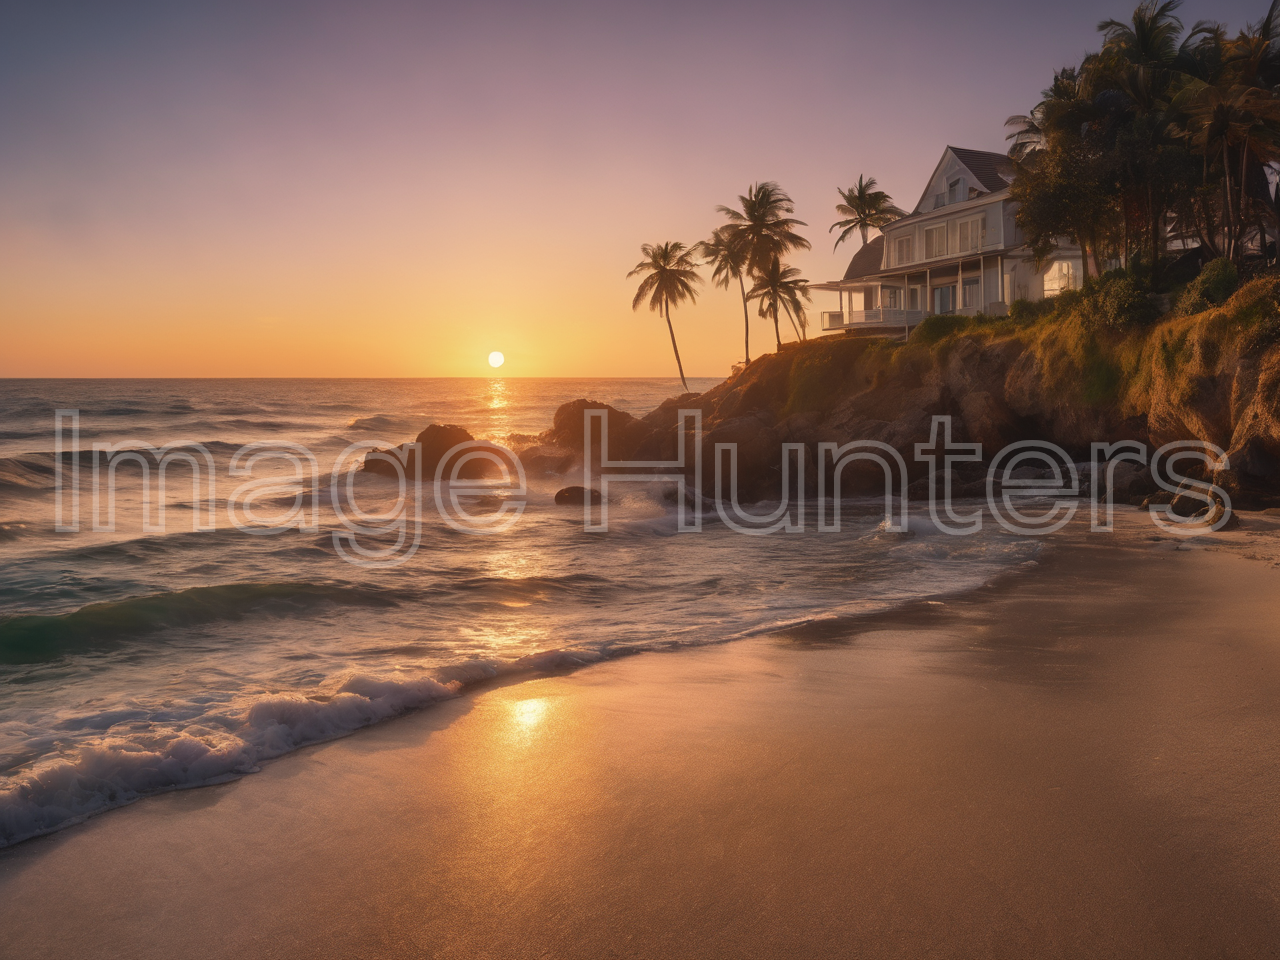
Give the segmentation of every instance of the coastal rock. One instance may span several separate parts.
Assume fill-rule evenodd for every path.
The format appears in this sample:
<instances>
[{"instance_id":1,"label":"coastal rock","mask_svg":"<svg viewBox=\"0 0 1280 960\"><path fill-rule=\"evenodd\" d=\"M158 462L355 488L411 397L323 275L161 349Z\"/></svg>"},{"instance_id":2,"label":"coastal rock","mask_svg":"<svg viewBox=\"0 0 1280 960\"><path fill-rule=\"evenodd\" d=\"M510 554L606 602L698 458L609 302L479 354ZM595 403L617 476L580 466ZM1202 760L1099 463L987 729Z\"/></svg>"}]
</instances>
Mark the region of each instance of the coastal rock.
<instances>
[{"instance_id":1,"label":"coastal rock","mask_svg":"<svg viewBox=\"0 0 1280 960\"><path fill-rule=\"evenodd\" d=\"M585 448L585 418L588 411L603 411L607 434L603 437L593 422L593 465L599 464L602 441L606 442L608 459L616 461L635 459L642 444L653 439L659 431L629 414L603 402L580 399L562 405L556 412L552 427L538 438L540 444L557 447L569 452L580 464Z\"/></svg>"},{"instance_id":2,"label":"coastal rock","mask_svg":"<svg viewBox=\"0 0 1280 960\"><path fill-rule=\"evenodd\" d=\"M463 443L474 442L474 437L464 428L454 425L431 424L418 434L413 443L421 446L421 475L424 482L433 481L441 461L452 448ZM370 451L363 463L362 469L368 472L394 478L399 476L396 466L386 458L393 457L405 465L406 476L413 477L418 469L418 453L412 444L407 443L393 448ZM497 467L490 460L477 458L463 464L458 475L460 479L480 479L496 475Z\"/></svg>"},{"instance_id":3,"label":"coastal rock","mask_svg":"<svg viewBox=\"0 0 1280 960\"><path fill-rule=\"evenodd\" d=\"M915 457L915 445L930 442L934 416L950 416L953 441L982 444L983 463L957 464L954 487L976 494L990 459L1009 442L1040 439L1060 446L1077 463L1088 463L1093 442L1138 441L1152 450L1170 440L1205 440L1228 452L1229 466L1195 476L1218 484L1239 508L1280 505L1280 342L1248 325L1275 316L1280 278L1262 278L1242 287L1226 305L1200 317L1172 318L1104 340L1068 322L1020 328L978 326L933 342L913 338L901 344L869 337L822 337L755 358L707 393L669 398L640 420L599 401L578 400L559 408L552 428L538 437L534 449L556 450L555 462L538 461L561 471L582 465L584 410L603 409L608 423L610 459L673 460L681 448L681 409L700 410L703 430L703 493L713 496L716 443L737 444L740 501L776 499L781 489L781 443L803 444L807 490L816 488L819 444L871 439L891 446L902 458L913 498L923 489L929 464ZM1112 496L1116 503L1164 503L1149 470L1123 461L1114 467ZM871 462L854 462L841 475L841 495L878 494L885 488L882 469ZM834 472L829 461L821 466L829 484ZM1223 319L1234 310L1239 322ZM1178 468L1192 476L1185 461Z\"/></svg>"},{"instance_id":4,"label":"coastal rock","mask_svg":"<svg viewBox=\"0 0 1280 960\"><path fill-rule=\"evenodd\" d=\"M723 499L729 497L730 459L728 451L720 455L724 489L715 491L716 444L733 443L737 448L736 478L738 499L748 502L777 498L781 494L782 474L782 437L764 414L753 414L717 423L704 433L703 450L703 493Z\"/></svg>"},{"instance_id":5,"label":"coastal rock","mask_svg":"<svg viewBox=\"0 0 1280 960\"><path fill-rule=\"evenodd\" d=\"M585 488L579 485L563 488L555 493L555 504L563 506L582 506L589 500L592 505L598 505L602 503L602 495L598 490Z\"/></svg>"}]
</instances>

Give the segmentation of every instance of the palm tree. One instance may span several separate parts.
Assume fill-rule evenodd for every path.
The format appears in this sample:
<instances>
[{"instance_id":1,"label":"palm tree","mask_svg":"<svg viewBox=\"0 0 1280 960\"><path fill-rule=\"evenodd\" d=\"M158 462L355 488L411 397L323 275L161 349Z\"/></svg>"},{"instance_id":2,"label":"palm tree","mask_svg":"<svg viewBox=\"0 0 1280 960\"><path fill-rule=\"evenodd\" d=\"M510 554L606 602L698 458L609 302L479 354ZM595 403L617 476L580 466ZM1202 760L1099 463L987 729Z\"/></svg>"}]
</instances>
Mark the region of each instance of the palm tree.
<instances>
[{"instance_id":1,"label":"palm tree","mask_svg":"<svg viewBox=\"0 0 1280 960\"><path fill-rule=\"evenodd\" d=\"M801 299L808 301L812 300L808 291L808 281L800 277L798 269L786 266L776 256L760 274L748 295L748 299L760 300L759 315L772 319L775 330L775 338L778 351L782 349L779 326L779 312L785 309L795 326L797 317L804 325L805 313ZM801 330L797 327L797 336L803 340Z\"/></svg>"},{"instance_id":2,"label":"palm tree","mask_svg":"<svg viewBox=\"0 0 1280 960\"><path fill-rule=\"evenodd\" d=\"M1013 142L1007 154L1015 161L1024 162L1040 151L1048 149L1053 141L1065 133L1079 135L1085 124L1096 118L1097 112L1091 100L1088 82L1075 67L1066 67L1055 72L1052 85L1041 93L1042 99L1028 115L1009 116L1004 125L1011 131L1005 138Z\"/></svg>"},{"instance_id":3,"label":"palm tree","mask_svg":"<svg viewBox=\"0 0 1280 960\"><path fill-rule=\"evenodd\" d=\"M679 304L685 301L695 302L697 294L693 284L703 282L697 271L692 252L678 241L654 245L645 244L641 247L643 259L627 274L628 278L645 274L633 300L633 310L637 310L647 297L650 309L665 316L679 373L685 393L689 392L682 365L670 316L671 303Z\"/></svg>"},{"instance_id":4,"label":"palm tree","mask_svg":"<svg viewBox=\"0 0 1280 960\"><path fill-rule=\"evenodd\" d=\"M794 231L794 227L808 225L803 222L789 217L794 211L793 201L776 182L768 181L751 185L745 195L739 195L741 210L719 205L716 209L730 221L720 228L728 242L745 258L747 274L756 278L775 260L793 250L811 248L811 243Z\"/></svg>"},{"instance_id":5,"label":"palm tree","mask_svg":"<svg viewBox=\"0 0 1280 960\"><path fill-rule=\"evenodd\" d=\"M1211 157L1221 157L1223 169L1223 223L1225 233L1222 254L1228 258L1238 258L1243 255L1239 240L1246 225L1249 203L1247 176L1249 158L1269 164L1280 158L1280 100L1267 91L1242 84L1214 85L1198 83L1188 86L1186 104L1192 143L1204 153L1206 165ZM1232 147L1240 150L1240 168L1234 191Z\"/></svg>"},{"instance_id":6,"label":"palm tree","mask_svg":"<svg viewBox=\"0 0 1280 960\"><path fill-rule=\"evenodd\" d=\"M714 231L710 239L699 244L696 249L704 258L705 264L713 268L712 279L716 286L727 289L735 278L739 282L744 314L744 354L746 363L750 363L749 330L749 314L747 306L747 294L744 279L748 259L744 250L733 243L727 227L721 227Z\"/></svg>"},{"instance_id":7,"label":"palm tree","mask_svg":"<svg viewBox=\"0 0 1280 960\"><path fill-rule=\"evenodd\" d=\"M1145 0L1135 9L1130 23L1111 19L1100 22L1097 29L1105 35L1104 52L1128 64L1162 70L1172 66L1179 53L1183 23L1174 13L1181 5L1182 0L1164 0L1163 4L1155 0Z\"/></svg>"},{"instance_id":8,"label":"palm tree","mask_svg":"<svg viewBox=\"0 0 1280 960\"><path fill-rule=\"evenodd\" d=\"M864 178L860 175L856 184L848 189L837 189L844 203L836 205L837 213L846 218L835 223L830 227L829 233L839 228L843 230L835 242L833 250L856 229L860 231L863 246L867 244L869 228L881 228L905 214L893 204L891 198L886 192L875 189L877 185L875 178Z\"/></svg>"}]
</instances>

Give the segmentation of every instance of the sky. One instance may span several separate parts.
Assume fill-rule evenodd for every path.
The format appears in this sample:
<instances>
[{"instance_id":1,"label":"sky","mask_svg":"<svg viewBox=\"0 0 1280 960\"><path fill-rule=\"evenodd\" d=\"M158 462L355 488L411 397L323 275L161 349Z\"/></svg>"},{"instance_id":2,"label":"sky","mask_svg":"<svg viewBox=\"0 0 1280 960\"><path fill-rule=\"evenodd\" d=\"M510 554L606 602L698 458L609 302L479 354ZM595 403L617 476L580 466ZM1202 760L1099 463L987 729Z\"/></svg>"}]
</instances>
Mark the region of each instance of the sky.
<instances>
[{"instance_id":1,"label":"sky","mask_svg":"<svg viewBox=\"0 0 1280 960\"><path fill-rule=\"evenodd\" d=\"M674 376L666 324L648 309L631 310L640 244L704 239L752 182L776 179L792 196L814 250L791 258L811 282L838 278L860 242L856 237L832 252L837 189L870 175L902 205L912 206L946 145L1004 151L1004 119L1033 106L1054 71L1099 46L1098 20L1131 14L1132 0L816 2L520 2L473 0L464 3L130 0L0 0L0 377L488 376L490 351L505 353L504 376ZM672 313L686 374L725 377L743 351L739 293L708 286L698 301ZM1264 0L1187 0L1179 14L1187 24L1209 17L1236 29L1265 15ZM752 306L752 355L773 349L772 331ZM813 313L835 307L835 294L814 292Z\"/></svg>"}]
</instances>

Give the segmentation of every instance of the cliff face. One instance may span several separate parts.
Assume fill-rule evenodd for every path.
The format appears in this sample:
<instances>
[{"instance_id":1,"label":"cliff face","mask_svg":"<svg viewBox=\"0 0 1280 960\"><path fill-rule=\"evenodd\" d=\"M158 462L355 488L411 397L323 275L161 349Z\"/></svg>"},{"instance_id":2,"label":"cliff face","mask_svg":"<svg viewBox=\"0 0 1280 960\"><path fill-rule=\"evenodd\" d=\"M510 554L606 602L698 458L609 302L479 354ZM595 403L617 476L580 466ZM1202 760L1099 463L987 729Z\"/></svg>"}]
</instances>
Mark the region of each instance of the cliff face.
<instances>
[{"instance_id":1,"label":"cliff face","mask_svg":"<svg viewBox=\"0 0 1280 960\"><path fill-rule=\"evenodd\" d=\"M639 420L615 410L610 413L611 459L667 459L676 456L679 408L702 410L704 437L704 492L712 493L714 443L738 442L743 499L776 496L781 475L780 444L801 443L806 446L810 486L815 478L817 443L868 439L889 443L903 455L913 480L925 475L927 464L914 460L914 444L928 442L933 415L951 415L954 440L982 443L985 458L1015 440L1048 439L1085 461L1092 441L1138 440L1155 447L1176 440L1206 440L1229 452L1230 468L1215 477L1241 506L1280 504L1280 279L1271 278L1250 282L1222 307L1126 333L1089 332L1077 321L1041 321L1020 327L1011 321L938 318L917 330L907 344L847 337L816 339L757 359L734 377L705 394L674 398ZM553 425L527 457L580 455L584 447L582 409L604 406L580 400L561 409Z\"/></svg>"}]
</instances>

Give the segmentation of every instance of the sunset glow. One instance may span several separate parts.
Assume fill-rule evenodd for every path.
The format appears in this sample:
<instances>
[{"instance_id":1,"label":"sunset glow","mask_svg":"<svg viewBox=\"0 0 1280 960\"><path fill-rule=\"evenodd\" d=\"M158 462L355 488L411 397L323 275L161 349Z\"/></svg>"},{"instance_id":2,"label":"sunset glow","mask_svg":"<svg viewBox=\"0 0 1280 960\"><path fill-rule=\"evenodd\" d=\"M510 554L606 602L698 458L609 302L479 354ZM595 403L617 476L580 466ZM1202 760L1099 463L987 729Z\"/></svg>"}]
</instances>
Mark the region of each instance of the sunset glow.
<instances>
[{"instance_id":1,"label":"sunset glow","mask_svg":"<svg viewBox=\"0 0 1280 960\"><path fill-rule=\"evenodd\" d=\"M1054 9L1043 26L990 0L941 31L919 31L920 24L955 8L812 4L776 18L774 8L712 4L673 8L499 4L491 10L434 4L255 4L234 0L218 5L144 5L119 23L114 5L82 5L72 27L44 4L21 5L0 35L0 270L0 376L470 376L495 338L520 362L513 376L674 376L667 330L655 316L630 310L635 285L624 277L644 242L700 241L719 220L714 212L759 179L777 179L788 189L815 245L794 262L814 282L840 276L854 250L833 251L826 235L840 187L867 170L896 198L917 190L946 142L1003 151L1003 119L1035 102L1049 63L1074 62L1112 8L1100 0ZM672 312L688 376L726 376L737 356L742 310L737 291L707 285L696 304ZM731 90L759 116L777 116L800 137L728 135L724 112L697 95L661 105L639 94L650 84L656 45L671 90ZM1003 50L999 63L966 68L964 96L939 96L936 77L919 67L985 48ZM1255 3L1192 3L1182 15L1244 22L1260 15ZM536 216L515 212L512 195L529 188L540 198ZM897 45L856 38L913 36L911 58ZM751 330L755 352L772 346L762 321ZM572 270L549 268L551 253L572 255ZM818 294L814 310L837 308Z\"/></svg>"}]
</instances>

